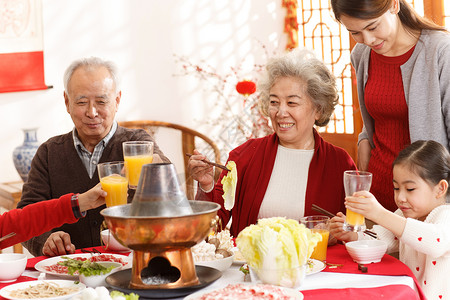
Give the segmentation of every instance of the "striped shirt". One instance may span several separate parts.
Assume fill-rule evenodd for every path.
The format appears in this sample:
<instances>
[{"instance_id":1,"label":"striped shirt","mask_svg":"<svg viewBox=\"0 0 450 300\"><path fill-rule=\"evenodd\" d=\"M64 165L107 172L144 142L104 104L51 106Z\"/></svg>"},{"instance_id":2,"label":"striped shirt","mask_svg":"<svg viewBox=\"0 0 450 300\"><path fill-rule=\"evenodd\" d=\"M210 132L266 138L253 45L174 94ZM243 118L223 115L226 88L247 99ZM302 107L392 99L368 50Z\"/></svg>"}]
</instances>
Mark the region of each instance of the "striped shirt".
<instances>
[{"instance_id":1,"label":"striped shirt","mask_svg":"<svg viewBox=\"0 0 450 300\"><path fill-rule=\"evenodd\" d=\"M91 180L95 171L98 163L106 146L112 137L115 133L118 125L114 122L109 133L96 145L92 153L87 150L79 138L75 126L72 132L73 136L74 144L76 150L86 169L88 173Z\"/></svg>"}]
</instances>

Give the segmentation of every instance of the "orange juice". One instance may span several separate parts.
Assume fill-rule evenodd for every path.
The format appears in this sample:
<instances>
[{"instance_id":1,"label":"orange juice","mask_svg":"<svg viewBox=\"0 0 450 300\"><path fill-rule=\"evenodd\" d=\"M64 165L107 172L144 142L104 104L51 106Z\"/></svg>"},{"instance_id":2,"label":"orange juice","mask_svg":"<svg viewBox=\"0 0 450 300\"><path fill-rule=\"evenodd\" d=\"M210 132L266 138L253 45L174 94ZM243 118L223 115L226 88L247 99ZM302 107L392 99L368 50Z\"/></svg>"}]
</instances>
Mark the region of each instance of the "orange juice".
<instances>
[{"instance_id":1,"label":"orange juice","mask_svg":"<svg viewBox=\"0 0 450 300\"><path fill-rule=\"evenodd\" d=\"M354 226L360 225L364 225L365 224L365 220L364 216L358 213L356 213L348 209L346 211L346 224Z\"/></svg>"},{"instance_id":2,"label":"orange juice","mask_svg":"<svg viewBox=\"0 0 450 300\"><path fill-rule=\"evenodd\" d=\"M113 174L106 177L101 178L100 183L101 181L102 189L108 193L105 199L107 207L118 205L122 205L127 204L128 181L127 178L121 176L116 174Z\"/></svg>"},{"instance_id":3,"label":"orange juice","mask_svg":"<svg viewBox=\"0 0 450 300\"><path fill-rule=\"evenodd\" d=\"M326 260L327 248L329 236L329 230L325 229L311 229L311 231L319 233L322 237L322 241L319 242L314 249L314 250L311 256L312 259L316 259L321 261L325 261Z\"/></svg>"},{"instance_id":4,"label":"orange juice","mask_svg":"<svg viewBox=\"0 0 450 300\"><path fill-rule=\"evenodd\" d=\"M134 156L124 156L126 171L126 173L130 186L137 187L139 181L141 170L143 165L146 164L152 163L153 157L152 155L136 155Z\"/></svg>"}]
</instances>

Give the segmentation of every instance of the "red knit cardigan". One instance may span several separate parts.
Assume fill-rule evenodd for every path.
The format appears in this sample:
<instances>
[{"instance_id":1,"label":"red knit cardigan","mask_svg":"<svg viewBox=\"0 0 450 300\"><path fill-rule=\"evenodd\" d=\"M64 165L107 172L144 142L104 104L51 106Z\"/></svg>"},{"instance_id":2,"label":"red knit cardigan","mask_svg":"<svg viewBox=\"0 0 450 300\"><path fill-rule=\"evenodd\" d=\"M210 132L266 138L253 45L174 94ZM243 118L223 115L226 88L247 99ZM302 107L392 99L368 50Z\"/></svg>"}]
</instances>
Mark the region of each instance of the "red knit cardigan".
<instances>
[{"instance_id":1,"label":"red knit cardigan","mask_svg":"<svg viewBox=\"0 0 450 300\"><path fill-rule=\"evenodd\" d=\"M12 232L16 232L16 235L10 238L0 242L0 249L2 249L27 240L34 236L36 236L48 231L65 223L75 223L78 219L73 215L71 200L72 193L62 196L58 199L54 199L47 201L43 201L29 205L21 209L14 209L0 215L0 237L4 236Z\"/></svg>"}]
</instances>

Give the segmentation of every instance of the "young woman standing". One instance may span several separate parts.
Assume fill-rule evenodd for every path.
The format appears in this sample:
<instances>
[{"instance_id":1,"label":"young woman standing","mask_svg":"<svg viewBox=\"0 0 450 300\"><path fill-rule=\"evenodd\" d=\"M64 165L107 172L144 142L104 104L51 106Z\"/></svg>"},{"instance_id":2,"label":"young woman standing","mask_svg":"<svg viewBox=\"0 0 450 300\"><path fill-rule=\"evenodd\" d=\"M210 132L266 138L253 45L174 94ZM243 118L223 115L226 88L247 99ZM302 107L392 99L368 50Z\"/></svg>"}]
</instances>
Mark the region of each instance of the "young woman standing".
<instances>
[{"instance_id":1,"label":"young woman standing","mask_svg":"<svg viewBox=\"0 0 450 300\"><path fill-rule=\"evenodd\" d=\"M358 169L367 170L374 174L371 191L384 207L392 211L396 210L392 188L392 163L402 148L417 140L431 139L439 142L450 150L450 35L445 28L437 25L417 14L405 0L331 0L332 8L337 20L345 26L357 43L352 51L351 58L352 64L356 71L357 85L359 101L364 127L358 138Z\"/></svg>"}]
</instances>

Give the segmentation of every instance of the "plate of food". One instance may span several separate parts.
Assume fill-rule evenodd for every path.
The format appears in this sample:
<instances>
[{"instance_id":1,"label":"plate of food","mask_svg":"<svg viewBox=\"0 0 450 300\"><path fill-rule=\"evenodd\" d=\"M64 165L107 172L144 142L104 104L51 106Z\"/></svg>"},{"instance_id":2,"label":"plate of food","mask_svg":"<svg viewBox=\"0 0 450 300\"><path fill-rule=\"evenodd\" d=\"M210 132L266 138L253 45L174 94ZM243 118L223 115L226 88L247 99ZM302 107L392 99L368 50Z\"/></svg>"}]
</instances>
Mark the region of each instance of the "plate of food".
<instances>
[{"instance_id":1,"label":"plate of food","mask_svg":"<svg viewBox=\"0 0 450 300\"><path fill-rule=\"evenodd\" d=\"M225 287L211 290L201 290L186 297L185 300L196 300L200 299L205 300L225 299L250 299L248 298L257 299L279 299L283 297L291 297L288 299L303 300L303 294L297 290L274 285L264 284L238 283L236 284L230 284Z\"/></svg>"},{"instance_id":2,"label":"plate of food","mask_svg":"<svg viewBox=\"0 0 450 300\"><path fill-rule=\"evenodd\" d=\"M234 244L231 236L229 230L225 229L208 237L207 241L205 240L192 247L191 250L193 257L195 265L211 267L223 272L231 266L234 261Z\"/></svg>"},{"instance_id":3,"label":"plate of food","mask_svg":"<svg viewBox=\"0 0 450 300\"><path fill-rule=\"evenodd\" d=\"M322 271L326 266L324 262L314 259L309 259L307 263L306 275L310 275L315 274Z\"/></svg>"},{"instance_id":4,"label":"plate of food","mask_svg":"<svg viewBox=\"0 0 450 300\"><path fill-rule=\"evenodd\" d=\"M76 280L78 279L78 275L72 275L68 274L68 267L59 265L57 262L64 261L64 257L66 257L78 260L90 260L96 262L102 261L111 262L118 262L123 264L122 270L123 269L131 268L132 264L132 259L131 257L118 254L108 254L104 253L98 254L83 253L77 254L65 255L54 257L49 258L36 263L35 268L38 271L51 275L53 275L67 279Z\"/></svg>"},{"instance_id":5,"label":"plate of food","mask_svg":"<svg viewBox=\"0 0 450 300\"><path fill-rule=\"evenodd\" d=\"M82 283L76 282L69 280L38 280L34 281L29 281L13 284L5 287L0 290L0 296L12 300L22 300L25 298L32 298L36 300L57 300L68 299L82 292L87 287Z\"/></svg>"}]
</instances>

